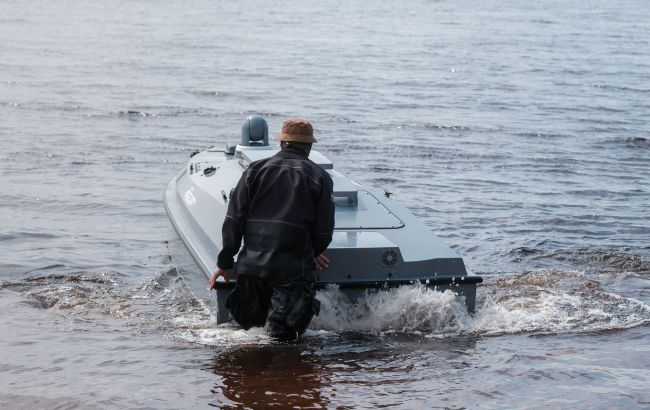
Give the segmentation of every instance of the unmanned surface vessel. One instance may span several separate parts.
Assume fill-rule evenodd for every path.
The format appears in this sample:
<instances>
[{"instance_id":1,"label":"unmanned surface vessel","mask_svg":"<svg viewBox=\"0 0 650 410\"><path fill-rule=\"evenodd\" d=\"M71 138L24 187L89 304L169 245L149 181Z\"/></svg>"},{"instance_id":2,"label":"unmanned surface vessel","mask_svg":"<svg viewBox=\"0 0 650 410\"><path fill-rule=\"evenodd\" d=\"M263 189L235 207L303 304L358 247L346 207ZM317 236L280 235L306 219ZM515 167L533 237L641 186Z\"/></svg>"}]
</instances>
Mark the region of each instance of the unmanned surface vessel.
<instances>
[{"instance_id":1,"label":"unmanned surface vessel","mask_svg":"<svg viewBox=\"0 0 650 410\"><path fill-rule=\"evenodd\" d=\"M417 283L441 291L450 289L463 299L470 313L474 311L476 295L476 284L482 282L482 278L467 271L462 259L404 207L381 192L362 185L336 170L332 162L316 150L312 150L308 158L328 171L334 182L335 228L332 241L325 253L331 261L329 267L319 273L320 279L315 285L318 290L329 285L335 285L352 300L367 291ZM251 127L251 119L258 125L260 118L249 117L244 124L240 144L223 149L211 148L192 156L188 164L169 183L164 194L163 202L173 231L170 248L176 269L196 297L204 302L216 314L217 324L230 321L229 313L225 306L225 301L235 283L236 273L232 271L229 284L220 278L216 285L216 292L208 291L208 281L216 265L217 256L222 247L221 226L227 211L229 194L251 162L274 155L280 148L269 144L266 122L262 122L264 127Z\"/></svg>"}]
</instances>

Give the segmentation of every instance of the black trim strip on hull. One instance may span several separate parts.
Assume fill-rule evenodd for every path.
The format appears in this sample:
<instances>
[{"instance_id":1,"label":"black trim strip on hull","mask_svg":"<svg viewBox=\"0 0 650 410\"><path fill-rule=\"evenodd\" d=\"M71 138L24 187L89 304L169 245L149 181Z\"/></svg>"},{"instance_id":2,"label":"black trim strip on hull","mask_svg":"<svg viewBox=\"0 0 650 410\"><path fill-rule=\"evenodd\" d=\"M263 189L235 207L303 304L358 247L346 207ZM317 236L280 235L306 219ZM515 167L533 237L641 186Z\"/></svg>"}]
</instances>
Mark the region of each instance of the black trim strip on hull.
<instances>
[{"instance_id":1,"label":"black trim strip on hull","mask_svg":"<svg viewBox=\"0 0 650 410\"><path fill-rule=\"evenodd\" d=\"M332 282L315 282L313 286L317 289L322 289L329 285L337 285L343 289L371 289L392 288L407 285L411 285L418 282L429 287L447 285L468 285L482 283L483 279L481 276L463 276L436 278L409 280L371 281ZM235 281L229 282L217 282L214 288L225 289L230 289L235 287Z\"/></svg>"}]
</instances>

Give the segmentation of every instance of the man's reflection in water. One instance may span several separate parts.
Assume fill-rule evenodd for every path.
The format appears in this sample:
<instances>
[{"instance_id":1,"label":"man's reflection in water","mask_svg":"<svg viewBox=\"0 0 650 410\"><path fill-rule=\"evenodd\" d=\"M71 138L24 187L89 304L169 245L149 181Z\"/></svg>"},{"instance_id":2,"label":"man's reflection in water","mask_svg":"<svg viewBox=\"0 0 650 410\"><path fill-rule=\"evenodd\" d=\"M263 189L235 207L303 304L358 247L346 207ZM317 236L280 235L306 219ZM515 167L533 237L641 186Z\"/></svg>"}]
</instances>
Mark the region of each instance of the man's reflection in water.
<instances>
[{"instance_id":1,"label":"man's reflection in water","mask_svg":"<svg viewBox=\"0 0 650 410\"><path fill-rule=\"evenodd\" d=\"M302 347L287 345L273 345L269 346L249 346L218 354L207 370L211 371L222 378L212 392L221 396L212 404L220 408L265 408L269 407L286 408L325 408L328 401L321 396L321 386L325 375L319 373L322 363Z\"/></svg>"}]
</instances>

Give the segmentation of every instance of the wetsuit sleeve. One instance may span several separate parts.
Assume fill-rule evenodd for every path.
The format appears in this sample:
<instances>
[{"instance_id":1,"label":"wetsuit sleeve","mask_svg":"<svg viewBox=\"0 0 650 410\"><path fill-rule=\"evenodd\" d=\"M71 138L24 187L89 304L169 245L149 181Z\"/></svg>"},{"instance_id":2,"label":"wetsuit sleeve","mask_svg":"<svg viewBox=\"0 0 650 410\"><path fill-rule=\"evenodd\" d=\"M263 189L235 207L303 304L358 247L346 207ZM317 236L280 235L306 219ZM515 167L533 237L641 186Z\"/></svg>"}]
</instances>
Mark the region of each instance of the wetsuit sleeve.
<instances>
[{"instance_id":1,"label":"wetsuit sleeve","mask_svg":"<svg viewBox=\"0 0 650 410\"><path fill-rule=\"evenodd\" d=\"M318 199L316 209L316 219L311 232L311 238L315 256L319 255L324 251L331 242L334 228L334 220L335 206L333 200L333 183L331 177L326 173L322 179L320 196Z\"/></svg>"},{"instance_id":2,"label":"wetsuit sleeve","mask_svg":"<svg viewBox=\"0 0 650 410\"><path fill-rule=\"evenodd\" d=\"M233 190L229 200L227 213L222 228L222 235L223 247L217 258L217 266L222 269L232 269L234 264L234 257L239 251L245 227L249 204L248 197L247 172L244 172L237 185Z\"/></svg>"}]
</instances>

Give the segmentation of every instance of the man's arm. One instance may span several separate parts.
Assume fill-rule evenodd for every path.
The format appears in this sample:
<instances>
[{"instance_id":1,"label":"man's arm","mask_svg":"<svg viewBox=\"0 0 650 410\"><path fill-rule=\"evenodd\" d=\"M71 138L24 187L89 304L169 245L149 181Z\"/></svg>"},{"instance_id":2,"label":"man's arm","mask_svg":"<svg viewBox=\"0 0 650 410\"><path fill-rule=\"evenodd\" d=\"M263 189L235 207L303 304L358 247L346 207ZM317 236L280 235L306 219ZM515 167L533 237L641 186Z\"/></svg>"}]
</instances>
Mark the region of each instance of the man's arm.
<instances>
[{"instance_id":1,"label":"man's arm","mask_svg":"<svg viewBox=\"0 0 650 410\"><path fill-rule=\"evenodd\" d=\"M316 218L311 231L311 239L315 257L319 256L327 247L331 243L334 227L334 220L335 206L333 200L333 182L327 173L322 179L320 196L317 203L316 210Z\"/></svg>"},{"instance_id":2,"label":"man's arm","mask_svg":"<svg viewBox=\"0 0 650 410\"><path fill-rule=\"evenodd\" d=\"M249 204L247 180L247 172L245 171L233 191L229 199L228 210L222 228L222 241L223 247L217 258L217 266L223 270L229 270L233 268L234 262L234 257L239 251L245 227Z\"/></svg>"}]
</instances>

